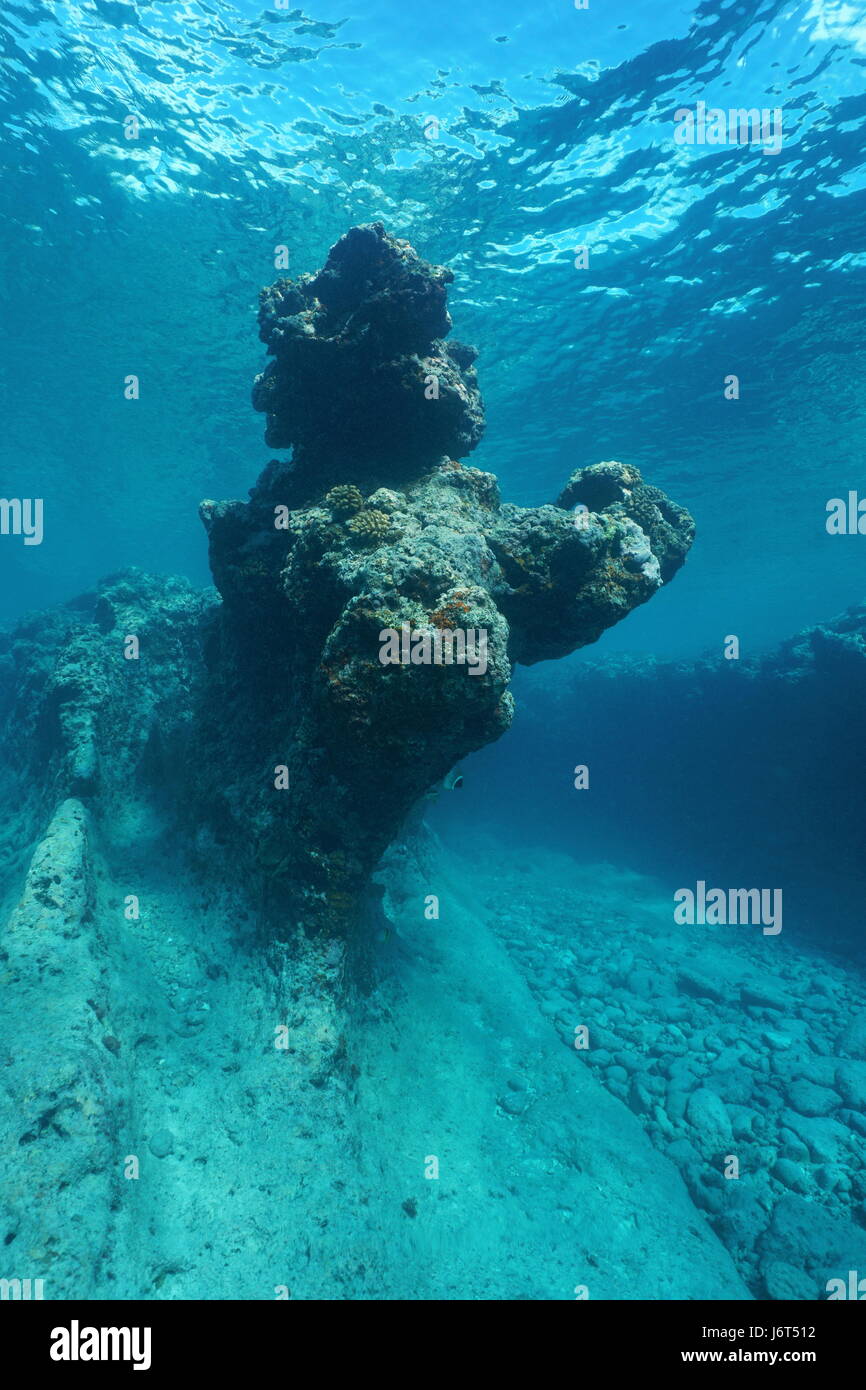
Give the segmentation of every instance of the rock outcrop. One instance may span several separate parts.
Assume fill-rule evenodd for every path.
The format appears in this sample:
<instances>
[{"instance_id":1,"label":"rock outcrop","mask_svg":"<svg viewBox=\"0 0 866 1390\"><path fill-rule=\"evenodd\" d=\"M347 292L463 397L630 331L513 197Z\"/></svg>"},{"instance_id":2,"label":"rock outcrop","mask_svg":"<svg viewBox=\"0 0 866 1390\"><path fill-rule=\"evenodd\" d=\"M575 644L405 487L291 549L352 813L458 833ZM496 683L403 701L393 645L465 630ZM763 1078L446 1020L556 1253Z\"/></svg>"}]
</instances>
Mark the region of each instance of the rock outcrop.
<instances>
[{"instance_id":1,"label":"rock outcrop","mask_svg":"<svg viewBox=\"0 0 866 1390\"><path fill-rule=\"evenodd\" d=\"M482 436L483 416L470 347L448 343L447 270L425 262L375 224L354 228L334 246L319 274L280 280L262 293L259 321L272 361L255 382L253 404L268 415L267 442L293 449L292 462L271 461L247 501L203 502L213 575L224 604L211 646L201 765L213 773L202 794L226 833L246 842L269 883L278 918L311 931L344 932L361 914L370 873L413 804L463 756L502 735L512 719L511 666L560 656L596 639L670 579L682 563L693 538L692 519L631 467L610 461L574 473L556 504L527 508L502 503L495 477L462 461Z\"/></svg>"}]
</instances>

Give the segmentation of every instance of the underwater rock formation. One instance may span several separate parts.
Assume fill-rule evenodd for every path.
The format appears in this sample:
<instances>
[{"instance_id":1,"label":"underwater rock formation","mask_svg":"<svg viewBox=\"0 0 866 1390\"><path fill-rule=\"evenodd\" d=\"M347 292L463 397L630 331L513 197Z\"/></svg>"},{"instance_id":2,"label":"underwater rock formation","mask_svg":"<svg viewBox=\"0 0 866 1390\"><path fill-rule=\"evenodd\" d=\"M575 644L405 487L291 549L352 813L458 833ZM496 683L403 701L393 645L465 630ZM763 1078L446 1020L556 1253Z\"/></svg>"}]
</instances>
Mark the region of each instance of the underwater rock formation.
<instances>
[{"instance_id":1,"label":"underwater rock formation","mask_svg":"<svg viewBox=\"0 0 866 1390\"><path fill-rule=\"evenodd\" d=\"M611 461L575 472L556 504L528 508L502 503L495 477L460 461L482 437L483 417L470 348L444 342L451 326L445 299L452 272L419 259L410 246L376 224L353 228L334 246L318 274L280 280L261 293L260 332L273 360L255 382L253 404L268 415L267 443L293 449L292 462L271 461L247 502L203 502L213 575L224 604L209 643L209 675L201 722L203 789L217 833L248 843L251 862L270 882L277 921L314 931L344 932L362 912L369 875L411 806L463 756L500 736L511 724L511 665L559 657L596 639L670 579L682 563L693 538L693 520L630 467Z\"/></svg>"},{"instance_id":2,"label":"underwater rock formation","mask_svg":"<svg viewBox=\"0 0 866 1390\"><path fill-rule=\"evenodd\" d=\"M45 1298L267 1297L282 1270L294 1297L551 1298L572 1292L571 1268L588 1269L599 1297L671 1297L823 1298L827 1281L863 1266L866 1183L860 1158L866 1105L866 1001L848 960L786 950L785 936L757 961L748 941L709 941L676 927L652 884L607 865L575 875L573 856L441 850L430 835L397 840L381 866L392 938L376 945L377 988L344 991L347 952L327 937L276 943L258 912L257 874L239 874L229 835L207 833L195 789L206 738L196 710L218 711L201 639L224 640L216 595L128 570L68 606L0 633L0 793L9 811L0 844L0 967L5 985L0 1092L0 1223L9 1274L46 1279ZM520 728L525 739L535 715L572 747L575 707L597 778L592 819L611 817L604 850L625 825L669 817L664 777L683 803L675 826L695 863L700 775L730 764L741 779L746 757L781 790L784 741L830 708L832 728L809 753L807 779L830 754L844 770L846 854L863 844L856 756L866 687L866 607L860 606L755 661L662 664L615 657L575 678L574 692L537 693ZM443 1201L422 1175L431 1135L443 1135L475 1182L454 1181ZM724 1182L714 1151L729 1122L744 1171L739 1183ZM442 896L444 930L432 934L419 908L430 888ZM722 816L733 825L733 802L717 780L721 808L707 843L723 845ZM814 787L819 816L840 841L827 787ZM840 899L830 893L817 922L826 945ZM739 805L753 856L767 837ZM584 1054L574 1049L575 1021L590 1025L594 1045ZM602 751L615 743L628 777L611 776ZM330 501L350 521L359 501L348 488ZM236 730L249 691L223 717ZM140 1182L125 1180L130 1155L141 1160ZM129 634L139 635L140 659L125 657ZM288 1031L285 1051L274 1046L274 1028ZM508 1255L490 1267L491 1245ZM672 755L672 727L684 749Z\"/></svg>"},{"instance_id":3,"label":"underwater rock formation","mask_svg":"<svg viewBox=\"0 0 866 1390\"><path fill-rule=\"evenodd\" d=\"M279 280L260 294L260 336L274 360L254 381L253 405L268 416L266 443L274 449L293 447L296 473L342 476L351 463L354 478L382 468L390 479L436 461L443 453L458 457L476 447L483 430L483 412L474 369L475 349L445 341L452 325L446 304L446 286L454 279L451 270L422 261L407 242L388 237L379 224L352 228L333 248L319 274Z\"/></svg>"},{"instance_id":4,"label":"underwater rock formation","mask_svg":"<svg viewBox=\"0 0 866 1390\"><path fill-rule=\"evenodd\" d=\"M13 629L0 632L0 793L10 810L8 843L0 844L0 870L44 829L60 803L71 796L106 808L109 816L156 792L174 808L189 804L191 793L189 747L204 670L201 645L218 598L213 592L198 592L181 579L152 577L132 569L105 578L98 587L58 609L26 618Z\"/></svg>"}]
</instances>

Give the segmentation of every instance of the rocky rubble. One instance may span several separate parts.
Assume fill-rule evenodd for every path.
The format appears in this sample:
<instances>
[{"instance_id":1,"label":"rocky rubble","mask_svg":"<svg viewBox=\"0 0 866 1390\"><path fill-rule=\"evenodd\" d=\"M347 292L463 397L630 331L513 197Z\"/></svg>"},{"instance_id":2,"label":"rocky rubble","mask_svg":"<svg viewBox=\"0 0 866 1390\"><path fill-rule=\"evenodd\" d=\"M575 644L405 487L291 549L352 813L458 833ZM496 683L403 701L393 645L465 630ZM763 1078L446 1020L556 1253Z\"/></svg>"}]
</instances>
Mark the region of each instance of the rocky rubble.
<instances>
[{"instance_id":1,"label":"rocky rubble","mask_svg":"<svg viewBox=\"0 0 866 1390\"><path fill-rule=\"evenodd\" d=\"M529 982L538 1004L580 1066L588 1066L608 1090L638 1116L654 1144L677 1165L696 1206L706 1214L756 1298L827 1298L827 1281L866 1268L866 991L843 961L827 954L819 961L780 938L762 947L745 939L675 926L650 881L629 876L627 905L615 870L581 871L580 886L567 887L567 862L554 857L516 874L499 866L496 873L501 904L492 917ZM589 1047L575 1049L575 1027L589 1029ZM738 1176L726 1176L729 1157L739 1161Z\"/></svg>"}]
</instances>

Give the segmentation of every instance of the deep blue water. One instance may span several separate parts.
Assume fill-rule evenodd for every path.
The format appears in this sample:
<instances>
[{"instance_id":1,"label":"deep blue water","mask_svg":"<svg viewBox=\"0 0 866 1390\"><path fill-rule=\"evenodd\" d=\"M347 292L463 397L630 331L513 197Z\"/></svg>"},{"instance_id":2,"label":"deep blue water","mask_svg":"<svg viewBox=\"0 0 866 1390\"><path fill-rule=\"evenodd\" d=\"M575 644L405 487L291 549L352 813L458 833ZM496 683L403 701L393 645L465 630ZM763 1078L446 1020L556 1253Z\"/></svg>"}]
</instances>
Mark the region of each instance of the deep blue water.
<instances>
[{"instance_id":1,"label":"deep blue water","mask_svg":"<svg viewBox=\"0 0 866 1390\"><path fill-rule=\"evenodd\" d=\"M753 1297L819 1298L829 1271L866 1259L866 1182L863 1171L866 1035L862 950L863 617L846 639L807 638L799 655L771 655L796 635L864 600L866 536L827 534L827 501L865 488L866 8L833 0L599 3L580 11L568 0L402 3L392 0L313 0L310 13L242 0L4 0L1 124L5 171L0 183L2 496L45 499L42 544L0 535L0 624L67 601L128 565L209 584L206 543L196 511L201 498L243 498L270 457L248 391L264 357L254 326L258 289L273 279L275 247L289 247L291 275L315 269L348 226L377 220L456 275L448 297L456 336L477 346L488 429L471 462L496 474L507 500L532 505L554 500L571 470L609 458L633 464L695 515L698 539L676 580L587 651L516 674L517 720L507 737L466 762L463 790L432 803L426 819L450 855L453 900L486 905L553 1037L568 973L605 1004L603 1083L671 1161ZM679 1132L682 1079L635 1024L660 1000L703 1060L696 1084L721 1098L763 1181L732 1215ZM775 957L761 936L668 942L672 893L714 875L718 883L786 885L786 933ZM778 152L750 143L678 144L674 113L700 104L780 112ZM383 1283L375 1296L486 1297L457 1274L450 1294ZM735 1050L755 1060L756 1086L733 1084ZM178 1297L233 1296L197 1285L194 1260ZM807 1240L788 1200L809 1202L815 1238ZM736 994L749 971L763 981L763 998ZM574 790L573 767L590 765L591 793ZM741 668L723 658L727 635L739 636ZM245 1254L228 1258L247 1298ZM589 667L631 656L621 675ZM140 378L140 400L123 398L127 375ZM667 1094L675 1132L655 1113ZM326 1278L299 1296L328 1296ZM644 1071L616 1059L647 1054ZM704 988L730 973L730 992Z\"/></svg>"}]
</instances>

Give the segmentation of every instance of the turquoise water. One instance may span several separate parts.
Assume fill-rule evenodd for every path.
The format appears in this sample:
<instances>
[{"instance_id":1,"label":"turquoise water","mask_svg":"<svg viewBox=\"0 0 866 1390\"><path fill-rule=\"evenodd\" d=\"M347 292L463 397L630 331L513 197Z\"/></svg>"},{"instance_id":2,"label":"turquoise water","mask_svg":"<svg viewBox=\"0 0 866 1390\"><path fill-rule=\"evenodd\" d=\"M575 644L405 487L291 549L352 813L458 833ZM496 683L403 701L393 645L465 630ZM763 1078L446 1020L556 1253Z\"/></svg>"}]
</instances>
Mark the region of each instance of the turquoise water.
<instances>
[{"instance_id":1,"label":"turquoise water","mask_svg":"<svg viewBox=\"0 0 866 1390\"><path fill-rule=\"evenodd\" d=\"M508 736L466 760L461 791L439 794L379 871L391 923L375 944L377 988L353 1022L359 1091L352 1110L276 1088L262 1052L291 985L256 958L251 901L218 880L220 856L203 831L190 841L205 890L187 880L189 843L169 829L174 784L115 803L93 851L98 918L109 922L135 881L156 930L70 966L70 998L110 976L126 1073L99 1091L120 1117L95 1167L148 1147L161 1179L122 1212L76 1161L57 1158L60 1236L32 1238L36 1278L61 1246L54 1296L258 1298L285 1284L296 1298L570 1298L587 1277L587 1250L613 1251L597 1282L597 1297L814 1299L866 1259L866 987L862 978L864 611L837 618L864 598L863 536L827 533L827 501L866 487L863 319L866 258L866 8L831 1L601 4L315 0L311 11L220 0L4 0L0 118L6 170L0 183L2 496L45 500L42 544L0 535L0 624L67 603L125 567L210 584L200 500L245 497L270 457L248 393L265 357L255 329L256 298L285 246L292 276L315 270L347 227L376 220L456 276L448 294L456 337L476 345L488 428L470 463L496 474L505 498L531 507L555 499L571 471L610 458L631 464L695 515L698 539L677 579L586 651L515 674L517 718ZM25 778L29 685L5 701L1 889L14 926L31 853L53 823L52 769ZM785 931L674 923L673 893L697 882L785 889ZM779 143L678 143L675 112L699 107L778 112ZM417 905L431 891L442 896L444 929L433 937ZM587 1061L573 1045L575 1027L591 1018L597 1041ZM726 1182L714 1160L730 1150L743 1158L740 1183ZM77 864L68 815L47 839ZM109 1231L113 1253L96 1276L87 1258ZM437 1194L422 1170L433 1152L448 1174ZM14 1028L25 1029L34 997L10 1004ZM2 1209L15 1248L17 1190ZM27 652L33 632L10 639L0 654ZM576 765L590 767L590 792L574 787Z\"/></svg>"},{"instance_id":2,"label":"turquoise water","mask_svg":"<svg viewBox=\"0 0 866 1390\"><path fill-rule=\"evenodd\" d=\"M742 628L754 650L835 612L859 595L859 546L824 533L826 499L854 486L862 423L864 16L859 6L830 4L606 5L579 11L564 0L534 5L320 5L312 15L249 4L9 3L4 9L3 130L10 169L0 190L4 235L4 485L10 494L46 497L46 543L30 555L2 546L4 614L66 598L124 563L207 577L195 509L202 496L243 496L266 456L247 390L261 357L250 323L257 290L273 276L273 246L289 246L292 272L313 269L348 224L378 219L457 273L451 299L457 334L479 345L489 430L475 462L496 472L513 501L549 500L571 468L603 458L628 458L694 511L701 532L688 577L609 638L618 647L695 652ZM776 157L751 147L675 145L673 112L699 102L783 110L783 146ZM140 402L123 402L123 377L133 371L143 379ZM724 376L741 377L739 402L723 399ZM591 246L589 269L574 270L574 246ZM126 116L140 118L139 138L125 140Z\"/></svg>"}]
</instances>

